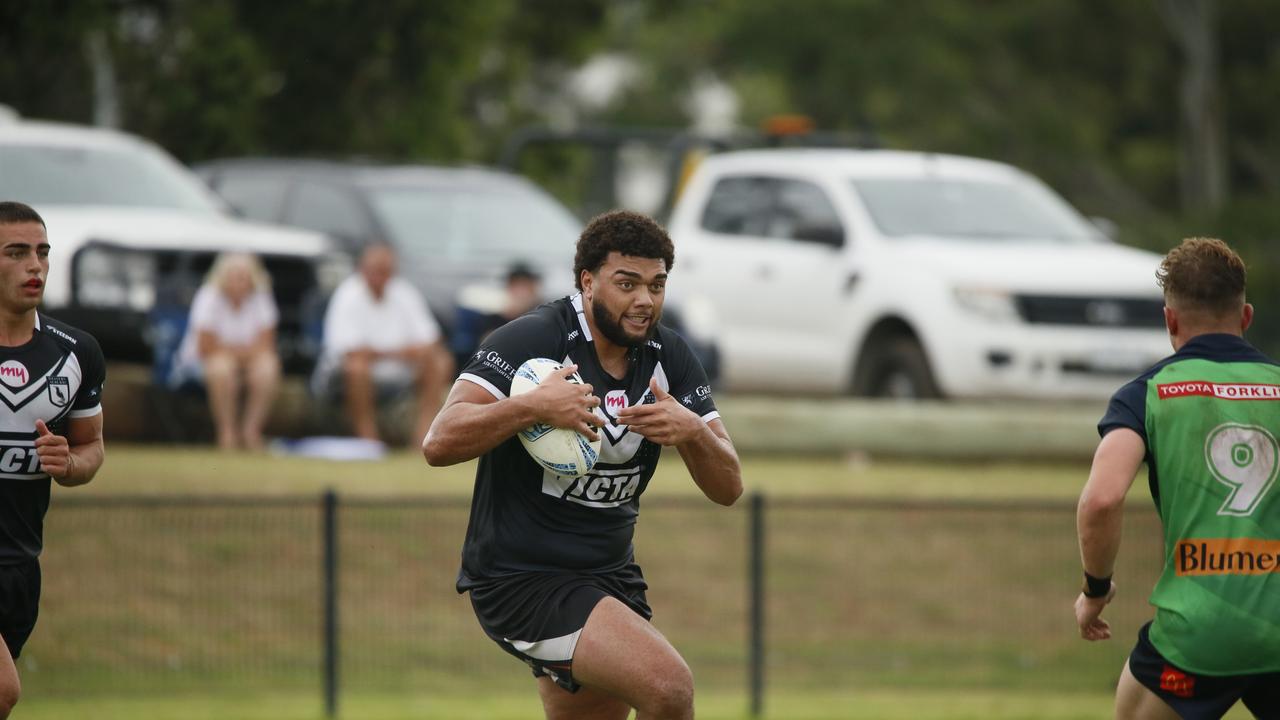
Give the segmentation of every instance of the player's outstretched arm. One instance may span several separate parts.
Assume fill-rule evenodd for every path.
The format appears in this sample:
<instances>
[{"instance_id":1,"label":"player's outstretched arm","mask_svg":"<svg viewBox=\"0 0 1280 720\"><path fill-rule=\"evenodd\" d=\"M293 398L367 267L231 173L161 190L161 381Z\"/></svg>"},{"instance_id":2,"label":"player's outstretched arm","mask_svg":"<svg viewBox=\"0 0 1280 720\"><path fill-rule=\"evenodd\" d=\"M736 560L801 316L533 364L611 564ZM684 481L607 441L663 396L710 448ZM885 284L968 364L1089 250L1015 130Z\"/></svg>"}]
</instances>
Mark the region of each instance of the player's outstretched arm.
<instances>
[{"instance_id":1,"label":"player's outstretched arm","mask_svg":"<svg viewBox=\"0 0 1280 720\"><path fill-rule=\"evenodd\" d=\"M86 484L92 480L105 458L105 447L103 441L103 414L100 412L90 417L68 419L66 436L56 435L40 420L36 421L37 437L34 444L43 470L56 482L68 487Z\"/></svg>"},{"instance_id":2,"label":"player's outstretched arm","mask_svg":"<svg viewBox=\"0 0 1280 720\"><path fill-rule=\"evenodd\" d=\"M734 447L722 422L718 418L707 422L677 401L659 386L655 380L650 380L650 389L656 399L656 403L631 406L620 411L618 419L649 440L665 446L675 446L679 452L695 482L707 497L718 504L732 505L743 493L740 463Z\"/></svg>"},{"instance_id":3,"label":"player's outstretched arm","mask_svg":"<svg viewBox=\"0 0 1280 720\"><path fill-rule=\"evenodd\" d=\"M1145 446L1141 436L1128 428L1118 428L1107 433L1097 448L1088 480L1079 500L1077 512L1077 529L1084 572L1095 578L1111 578L1121 542L1124 501L1145 454ZM1113 587L1103 596L1090 598L1082 591L1076 602L1076 614L1082 637L1091 640L1110 638L1110 627L1099 615L1115 593Z\"/></svg>"},{"instance_id":4,"label":"player's outstretched arm","mask_svg":"<svg viewBox=\"0 0 1280 720\"><path fill-rule=\"evenodd\" d=\"M460 463L480 456L527 427L539 423L575 430L594 440L599 439L593 427L599 422L592 411L599 403L590 385L569 382L565 379L577 370L575 364L554 372L536 388L528 393L498 400L487 390L467 380L456 381L441 411L434 420L422 443L423 455L430 466L445 466Z\"/></svg>"}]
</instances>

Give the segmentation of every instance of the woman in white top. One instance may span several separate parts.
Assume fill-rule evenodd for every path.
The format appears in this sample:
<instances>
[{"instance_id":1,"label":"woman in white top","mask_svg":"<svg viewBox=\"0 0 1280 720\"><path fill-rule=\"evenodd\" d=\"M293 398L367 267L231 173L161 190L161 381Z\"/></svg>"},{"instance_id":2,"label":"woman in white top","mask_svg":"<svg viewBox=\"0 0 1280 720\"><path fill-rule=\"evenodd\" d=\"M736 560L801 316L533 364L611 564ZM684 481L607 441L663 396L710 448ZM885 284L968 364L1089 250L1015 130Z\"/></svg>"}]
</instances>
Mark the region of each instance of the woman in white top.
<instances>
[{"instance_id":1,"label":"woman in white top","mask_svg":"<svg viewBox=\"0 0 1280 720\"><path fill-rule=\"evenodd\" d=\"M275 343L278 312L271 293L270 277L256 256L242 253L224 253L217 258L193 300L185 336L178 352L177 372L202 378L207 390L220 448L227 450L243 447L252 450L263 448L263 425L279 385L280 365ZM243 413L238 412L239 399L244 394Z\"/></svg>"}]
</instances>

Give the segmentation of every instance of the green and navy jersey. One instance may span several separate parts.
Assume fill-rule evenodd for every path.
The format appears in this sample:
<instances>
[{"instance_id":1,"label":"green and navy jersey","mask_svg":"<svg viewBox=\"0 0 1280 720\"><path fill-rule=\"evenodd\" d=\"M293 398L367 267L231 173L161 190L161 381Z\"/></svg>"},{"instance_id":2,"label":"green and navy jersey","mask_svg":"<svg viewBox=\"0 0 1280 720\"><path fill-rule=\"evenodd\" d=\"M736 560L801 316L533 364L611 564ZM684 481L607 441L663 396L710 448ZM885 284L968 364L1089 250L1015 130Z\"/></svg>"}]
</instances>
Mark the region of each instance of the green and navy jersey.
<instances>
[{"instance_id":1,"label":"green and navy jersey","mask_svg":"<svg viewBox=\"0 0 1280 720\"><path fill-rule=\"evenodd\" d=\"M42 550L43 519L50 503L50 476L41 470L34 444L37 437L36 420L43 420L53 433L65 436L68 420L89 417L101 412L100 398L105 377L105 361L96 340L85 332L38 314L32 339L20 346L0 348L0 564L12 564L37 558Z\"/></svg>"},{"instance_id":2,"label":"green and navy jersey","mask_svg":"<svg viewBox=\"0 0 1280 720\"><path fill-rule=\"evenodd\" d=\"M1211 334L1193 337L1179 351L1118 390L1098 428L1101 434L1123 427L1136 431L1144 440L1152 496L1160 513L1164 534L1165 565L1150 599L1156 611L1149 639L1166 659L1187 671L1208 675L1237 675L1280 671L1280 497L1276 480L1280 465L1280 366L1236 335Z\"/></svg>"},{"instance_id":3,"label":"green and navy jersey","mask_svg":"<svg viewBox=\"0 0 1280 720\"><path fill-rule=\"evenodd\" d=\"M615 379L601 367L579 294L546 304L494 331L463 369L458 381L475 383L500 400L507 398L515 371L530 358L543 357L578 366L578 372L599 399L601 449L598 462L589 473L577 479L561 477L544 470L526 451L515 435L480 457L458 583L461 592L484 580L518 573L550 571L609 572L618 570L633 562L632 540L640 498L655 471L662 448L616 421L618 412L629 406L655 402L649 386L650 379L707 422L719 417L704 370L684 340L669 328L659 325L653 338L629 351L627 376Z\"/></svg>"}]
</instances>

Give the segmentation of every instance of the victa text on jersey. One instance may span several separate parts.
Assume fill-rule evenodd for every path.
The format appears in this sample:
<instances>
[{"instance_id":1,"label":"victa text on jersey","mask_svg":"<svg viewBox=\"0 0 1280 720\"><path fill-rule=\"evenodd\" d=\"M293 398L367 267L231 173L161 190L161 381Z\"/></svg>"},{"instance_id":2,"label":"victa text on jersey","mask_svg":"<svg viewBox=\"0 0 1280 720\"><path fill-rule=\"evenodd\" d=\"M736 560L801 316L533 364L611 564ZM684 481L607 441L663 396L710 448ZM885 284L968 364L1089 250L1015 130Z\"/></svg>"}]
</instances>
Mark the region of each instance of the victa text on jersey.
<instances>
[{"instance_id":1,"label":"victa text on jersey","mask_svg":"<svg viewBox=\"0 0 1280 720\"><path fill-rule=\"evenodd\" d=\"M641 468L637 466L631 468L593 472L578 478L566 478L545 472L543 479L543 492L577 504L592 507L615 507L630 501L639 491L642 474Z\"/></svg>"},{"instance_id":2,"label":"victa text on jersey","mask_svg":"<svg viewBox=\"0 0 1280 720\"><path fill-rule=\"evenodd\" d=\"M11 446L0 446L0 473L15 475L36 475L40 473L40 458L34 446Z\"/></svg>"}]
</instances>

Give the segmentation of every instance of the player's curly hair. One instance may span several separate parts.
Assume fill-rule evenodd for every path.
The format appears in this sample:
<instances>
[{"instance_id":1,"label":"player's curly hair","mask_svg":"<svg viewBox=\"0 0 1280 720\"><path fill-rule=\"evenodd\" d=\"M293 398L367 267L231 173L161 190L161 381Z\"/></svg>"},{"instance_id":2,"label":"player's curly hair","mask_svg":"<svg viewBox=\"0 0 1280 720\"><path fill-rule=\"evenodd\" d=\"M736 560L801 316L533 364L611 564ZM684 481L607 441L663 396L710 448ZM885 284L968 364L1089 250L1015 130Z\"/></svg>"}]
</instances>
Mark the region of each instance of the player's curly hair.
<instances>
[{"instance_id":1,"label":"player's curly hair","mask_svg":"<svg viewBox=\"0 0 1280 720\"><path fill-rule=\"evenodd\" d=\"M1246 286L1246 267L1240 257L1224 241L1214 238L1196 237L1184 239L1182 243L1167 254L1156 273L1157 281L1164 292L1167 304L1178 309L1204 312L1220 316L1238 311L1243 304Z\"/></svg>"},{"instance_id":2,"label":"player's curly hair","mask_svg":"<svg viewBox=\"0 0 1280 720\"><path fill-rule=\"evenodd\" d=\"M598 215L589 222L577 242L574 266L575 285L582 290L581 277L583 271L595 272L603 265L610 252L615 251L628 256L663 260L667 271L674 265L674 247L665 229L649 217L633 211L615 210Z\"/></svg>"}]
</instances>

